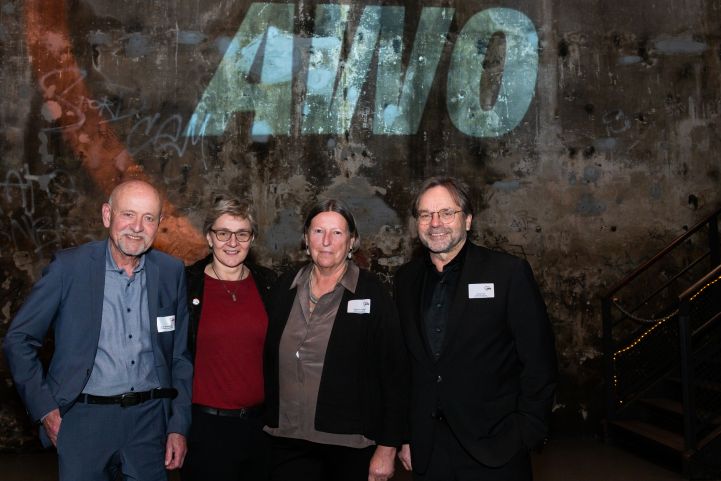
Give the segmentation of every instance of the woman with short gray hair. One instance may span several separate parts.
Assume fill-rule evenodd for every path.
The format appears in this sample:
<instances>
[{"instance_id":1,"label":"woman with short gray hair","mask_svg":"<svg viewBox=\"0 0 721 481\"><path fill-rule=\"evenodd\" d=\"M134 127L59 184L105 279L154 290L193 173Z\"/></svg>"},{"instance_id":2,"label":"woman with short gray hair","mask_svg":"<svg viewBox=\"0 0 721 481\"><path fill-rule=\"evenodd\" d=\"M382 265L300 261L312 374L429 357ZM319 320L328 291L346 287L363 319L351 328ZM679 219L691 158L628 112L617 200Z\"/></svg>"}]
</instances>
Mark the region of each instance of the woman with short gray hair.
<instances>
[{"instance_id":1,"label":"woman with short gray hair","mask_svg":"<svg viewBox=\"0 0 721 481\"><path fill-rule=\"evenodd\" d=\"M192 421L188 444L188 453L181 475L183 481L262 481L267 476L268 437L262 432L261 418L264 400L262 369L262 353L267 327L266 307L269 290L276 277L273 272L249 261L250 248L257 236L257 223L252 202L231 196L218 197L206 216L204 232L210 251L208 256L186 269L189 313L189 348L194 357Z\"/></svg>"}]
</instances>

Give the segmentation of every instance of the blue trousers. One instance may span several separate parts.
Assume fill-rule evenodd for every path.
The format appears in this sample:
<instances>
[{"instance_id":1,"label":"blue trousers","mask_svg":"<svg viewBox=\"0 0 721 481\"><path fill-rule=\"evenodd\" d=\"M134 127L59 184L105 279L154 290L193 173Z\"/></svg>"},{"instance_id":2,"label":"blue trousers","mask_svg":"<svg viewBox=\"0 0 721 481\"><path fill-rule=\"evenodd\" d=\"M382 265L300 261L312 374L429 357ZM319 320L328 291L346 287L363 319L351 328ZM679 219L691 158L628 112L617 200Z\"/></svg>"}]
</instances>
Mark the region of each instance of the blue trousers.
<instances>
[{"instance_id":1,"label":"blue trousers","mask_svg":"<svg viewBox=\"0 0 721 481\"><path fill-rule=\"evenodd\" d=\"M166 438L166 425L162 400L151 400L135 406L123 407L116 404L105 405L77 403L63 416L57 440L57 447L60 481L114 481L120 475L124 480L143 481L167 481L167 475L164 465Z\"/></svg>"}]
</instances>

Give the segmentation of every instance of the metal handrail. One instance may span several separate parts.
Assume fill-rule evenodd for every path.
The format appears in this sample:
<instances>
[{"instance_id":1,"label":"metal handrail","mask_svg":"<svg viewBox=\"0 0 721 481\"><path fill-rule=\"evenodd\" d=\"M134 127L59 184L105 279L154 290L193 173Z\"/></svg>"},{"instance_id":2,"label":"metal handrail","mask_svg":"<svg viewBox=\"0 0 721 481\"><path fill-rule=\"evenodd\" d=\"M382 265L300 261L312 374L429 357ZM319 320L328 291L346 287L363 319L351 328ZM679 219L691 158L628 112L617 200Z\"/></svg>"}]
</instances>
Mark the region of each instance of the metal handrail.
<instances>
[{"instance_id":1,"label":"metal handrail","mask_svg":"<svg viewBox=\"0 0 721 481\"><path fill-rule=\"evenodd\" d=\"M718 314L710 319L702 326L694 330L691 325L690 305L693 300L705 290L721 280L721 265L719 265L678 296L680 313L679 318L680 350L680 363L682 398L683 405L684 443L687 452L694 452L698 446L698 422L695 397L693 388L695 375L694 370L693 350L692 339L698 332L719 318Z\"/></svg>"},{"instance_id":2,"label":"metal handrail","mask_svg":"<svg viewBox=\"0 0 721 481\"><path fill-rule=\"evenodd\" d=\"M627 285L657 262L676 247L713 220L721 214L721 206L686 232L675 239L650 259L642 264L623 279L617 283L610 289L606 293L602 298L610 298L622 288Z\"/></svg>"},{"instance_id":3,"label":"metal handrail","mask_svg":"<svg viewBox=\"0 0 721 481\"><path fill-rule=\"evenodd\" d=\"M634 313L640 308L657 295L662 292L683 275L710 256L710 252L706 252L691 263L668 280L646 297L632 309L629 309L629 312ZM614 323L614 326L621 322L624 319L620 319Z\"/></svg>"},{"instance_id":4,"label":"metal handrail","mask_svg":"<svg viewBox=\"0 0 721 481\"><path fill-rule=\"evenodd\" d=\"M711 265L717 265L721 263L721 247L719 240L718 220L721 213L721 207L719 207L683 234L674 239L664 248L610 288L601 299L602 305L602 328L604 355L604 368L606 379L606 393L607 417L609 421L615 417L617 408L616 404L617 400L612 381L615 375L613 358L616 346L613 336L614 327L628 317L614 321L612 310L615 294L649 269L677 247L706 226L708 226L708 251L701 258L691 262L692 266L686 266L670 280L665 283L662 289L658 289L653 293L656 295L688 271L692 267L700 263L702 259L710 258ZM706 274L703 279L698 281L678 298L680 302L684 297L705 280L713 276L713 273ZM630 312L634 312L654 296L650 296ZM680 318L679 323L685 324Z\"/></svg>"},{"instance_id":5,"label":"metal handrail","mask_svg":"<svg viewBox=\"0 0 721 481\"><path fill-rule=\"evenodd\" d=\"M682 293L678 297L680 301L688 300L697 295L702 289L704 287L714 280L721 276L721 265L719 265L711 271L705 275Z\"/></svg>"}]
</instances>

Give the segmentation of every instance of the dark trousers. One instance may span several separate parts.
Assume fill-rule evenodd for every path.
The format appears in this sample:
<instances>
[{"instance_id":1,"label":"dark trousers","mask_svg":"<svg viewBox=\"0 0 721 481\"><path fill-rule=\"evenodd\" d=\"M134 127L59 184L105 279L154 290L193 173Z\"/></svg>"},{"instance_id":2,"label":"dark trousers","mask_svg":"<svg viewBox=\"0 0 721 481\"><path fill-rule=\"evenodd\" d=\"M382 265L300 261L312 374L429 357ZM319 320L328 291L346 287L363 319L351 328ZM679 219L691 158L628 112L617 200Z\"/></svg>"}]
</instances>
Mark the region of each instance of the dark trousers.
<instances>
[{"instance_id":1,"label":"dark trousers","mask_svg":"<svg viewBox=\"0 0 721 481\"><path fill-rule=\"evenodd\" d=\"M420 474L414 472L414 481L532 481L532 472L529 452L525 448L518 453L505 464L499 467L491 467L483 465L470 455L461 445L447 424L443 421L436 421L436 426L431 456L426 473Z\"/></svg>"},{"instance_id":2,"label":"dark trousers","mask_svg":"<svg viewBox=\"0 0 721 481\"><path fill-rule=\"evenodd\" d=\"M135 406L123 407L117 404L109 405L101 405L77 403L63 416L57 441L57 447L60 481L106 481L118 479L130 479L136 481L164 481L168 478L164 465L166 439L165 418L162 400L152 400Z\"/></svg>"},{"instance_id":3,"label":"dark trousers","mask_svg":"<svg viewBox=\"0 0 721 481\"><path fill-rule=\"evenodd\" d=\"M269 446L269 436L262 431L263 424L259 416L244 418L212 415L193 408L191 427L188 442L188 453L181 471L181 480L189 481L265 481L267 477Z\"/></svg>"},{"instance_id":4,"label":"dark trousers","mask_svg":"<svg viewBox=\"0 0 721 481\"><path fill-rule=\"evenodd\" d=\"M370 460L375 450L375 445L362 449L315 443L303 440L271 436L271 481L367 481L368 477Z\"/></svg>"}]
</instances>

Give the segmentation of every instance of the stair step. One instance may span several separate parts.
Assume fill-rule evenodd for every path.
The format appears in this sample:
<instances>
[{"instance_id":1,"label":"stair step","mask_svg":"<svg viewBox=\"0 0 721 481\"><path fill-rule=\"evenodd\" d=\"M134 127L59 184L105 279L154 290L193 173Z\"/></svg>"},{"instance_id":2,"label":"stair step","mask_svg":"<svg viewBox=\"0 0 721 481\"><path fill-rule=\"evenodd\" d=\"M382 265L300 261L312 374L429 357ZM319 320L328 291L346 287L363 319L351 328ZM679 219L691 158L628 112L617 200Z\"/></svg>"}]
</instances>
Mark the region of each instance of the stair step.
<instances>
[{"instance_id":1,"label":"stair step","mask_svg":"<svg viewBox=\"0 0 721 481\"><path fill-rule=\"evenodd\" d=\"M682 402L666 398L643 398L638 401L648 406L678 415L683 417L684 411ZM706 418L711 424L720 425L721 423L721 416L717 416L713 417L711 412L700 409L697 412L700 417ZM714 419L707 419L712 417Z\"/></svg>"},{"instance_id":2,"label":"stair step","mask_svg":"<svg viewBox=\"0 0 721 481\"><path fill-rule=\"evenodd\" d=\"M721 436L721 426L719 426L698 442L698 449L702 449L708 444L714 440L718 437Z\"/></svg>"},{"instance_id":3,"label":"stair step","mask_svg":"<svg viewBox=\"0 0 721 481\"><path fill-rule=\"evenodd\" d=\"M698 379L694 382L694 386L713 391L721 393L721 382L714 381L708 380L702 380ZM675 383L681 384L681 378L677 377L669 377L668 380Z\"/></svg>"},{"instance_id":4,"label":"stair step","mask_svg":"<svg viewBox=\"0 0 721 481\"><path fill-rule=\"evenodd\" d=\"M680 415L683 415L683 404L678 401L666 398L643 398L639 401L646 405L650 406L669 412Z\"/></svg>"},{"instance_id":5,"label":"stair step","mask_svg":"<svg viewBox=\"0 0 721 481\"><path fill-rule=\"evenodd\" d=\"M631 420L616 420L611 422L612 425L619 427L627 431L634 433L671 449L681 454L685 451L683 435L660 428L654 425L639 421Z\"/></svg>"}]
</instances>

